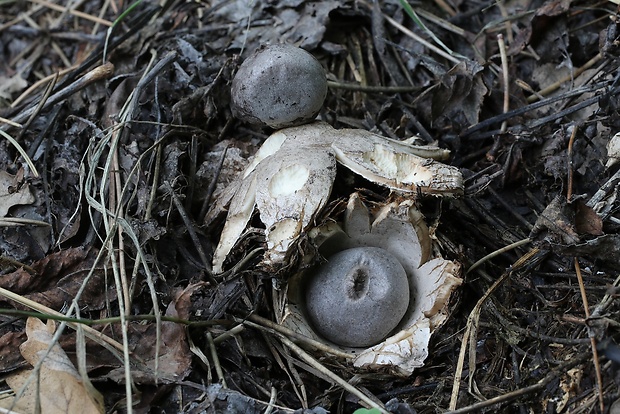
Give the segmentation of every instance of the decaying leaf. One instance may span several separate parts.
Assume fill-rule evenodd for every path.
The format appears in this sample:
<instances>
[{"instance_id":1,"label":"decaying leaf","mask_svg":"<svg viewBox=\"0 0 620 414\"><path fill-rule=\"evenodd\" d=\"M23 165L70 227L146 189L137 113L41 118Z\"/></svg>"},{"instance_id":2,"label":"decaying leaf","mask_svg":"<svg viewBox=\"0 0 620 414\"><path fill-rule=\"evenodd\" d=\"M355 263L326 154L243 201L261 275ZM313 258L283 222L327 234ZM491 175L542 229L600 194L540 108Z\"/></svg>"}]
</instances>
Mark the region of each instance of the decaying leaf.
<instances>
[{"instance_id":1,"label":"decaying leaf","mask_svg":"<svg viewBox=\"0 0 620 414\"><path fill-rule=\"evenodd\" d=\"M245 229L256 206L266 229L267 249L264 260L266 264L275 265L283 262L290 247L309 226L328 200L336 173L336 161L369 180L397 191L412 193L419 191L430 194L443 195L456 195L462 193L462 178L458 169L427 158L446 159L448 151L433 147L419 147L396 141L366 131L350 129L337 130L325 123L317 122L311 124L282 129L268 138L240 178L214 207L207 217L216 216L229 205L227 219L218 245L214 253L213 268L215 272L221 272L225 260Z\"/></svg>"},{"instance_id":2,"label":"decaying leaf","mask_svg":"<svg viewBox=\"0 0 620 414\"><path fill-rule=\"evenodd\" d=\"M594 210L581 200L577 200L574 202L575 212L575 228L578 234L582 235L597 236L604 234L603 229L603 221L599 215Z\"/></svg>"},{"instance_id":3,"label":"decaying leaf","mask_svg":"<svg viewBox=\"0 0 620 414\"><path fill-rule=\"evenodd\" d=\"M28 82L23 78L21 73L16 73L10 77L4 76L0 76L0 100L7 101L11 101L14 93L23 91L28 86Z\"/></svg>"},{"instance_id":4,"label":"decaying leaf","mask_svg":"<svg viewBox=\"0 0 620 414\"><path fill-rule=\"evenodd\" d=\"M31 264L33 273L21 268L0 277L0 287L22 295L36 302L54 309L61 309L63 305L75 299L77 293L82 287L85 277L89 275L89 271L95 260L98 251L94 249L68 248L48 255L42 259ZM84 311L103 308L108 294L105 284L105 273L100 270L93 272L80 298L80 306Z\"/></svg>"},{"instance_id":5,"label":"decaying leaf","mask_svg":"<svg viewBox=\"0 0 620 414\"><path fill-rule=\"evenodd\" d=\"M0 372L9 372L17 368L23 367L26 363L21 355L16 351L21 343L23 343L26 339L25 332L21 331L19 332L9 332L1 336L0 337Z\"/></svg>"},{"instance_id":6,"label":"decaying leaf","mask_svg":"<svg viewBox=\"0 0 620 414\"><path fill-rule=\"evenodd\" d=\"M156 348L157 342L157 330L155 324L130 323L128 327L129 341L129 348L132 353L139 357L144 364L138 364L132 368L132 379L137 383L145 384L166 383L183 380L191 370L192 356L189 346L186 328L182 324L166 321L162 321L161 326L160 348L158 353ZM181 291L177 292L174 299L166 309L165 316L182 319L189 319L190 298L193 292L203 284L192 284ZM124 367L120 366L104 376L109 379L120 382L124 381Z\"/></svg>"},{"instance_id":7,"label":"decaying leaf","mask_svg":"<svg viewBox=\"0 0 620 414\"><path fill-rule=\"evenodd\" d=\"M317 1L287 1L271 3L267 2L255 2L250 8L246 1L237 0L233 1L227 1L213 11L214 15L228 23L232 32L225 37L231 48L244 48L248 50L255 50L259 45L285 42L298 44L305 49L310 50L315 49L323 39L331 12L344 4L343 0ZM238 25L238 22L247 20L248 16L266 23L259 25Z\"/></svg>"},{"instance_id":8,"label":"decaying leaf","mask_svg":"<svg viewBox=\"0 0 620 414\"><path fill-rule=\"evenodd\" d=\"M556 243L550 243L555 252L567 256L589 256L613 266L617 266L620 261L620 235L616 234L606 234L581 243L558 244Z\"/></svg>"},{"instance_id":9,"label":"decaying leaf","mask_svg":"<svg viewBox=\"0 0 620 414\"><path fill-rule=\"evenodd\" d=\"M607 161L605 165L606 168L609 168L616 164L620 161L620 133L616 133L615 135L611 137L607 144Z\"/></svg>"},{"instance_id":10,"label":"decaying leaf","mask_svg":"<svg viewBox=\"0 0 620 414\"><path fill-rule=\"evenodd\" d=\"M28 318L26 325L27 341L20 346L20 351L25 359L34 367L42 361L38 374L31 369L20 371L7 377L6 382L17 395L21 392L22 387L26 387L22 396L14 404L12 398L0 400L0 406L20 412L29 413L34 413L39 405L43 414L68 413L104 413L103 398L89 383L83 380L63 350L58 344L54 345L48 354L47 350L52 342L56 324L51 320L46 324L35 318Z\"/></svg>"},{"instance_id":11,"label":"decaying leaf","mask_svg":"<svg viewBox=\"0 0 620 414\"><path fill-rule=\"evenodd\" d=\"M578 198L569 203L564 196L556 196L540 215L537 220L529 237L543 237L549 241L569 245L577 244L580 240L580 236L599 236L603 234L603 222L594 209L586 205L583 201Z\"/></svg>"},{"instance_id":12,"label":"decaying leaf","mask_svg":"<svg viewBox=\"0 0 620 414\"><path fill-rule=\"evenodd\" d=\"M561 391L561 395L557 398L558 402L555 408L557 412L563 412L568 405L570 400L576 396L579 392L580 387L579 386L583 377L583 369L579 368L572 368L565 373L560 380L559 387Z\"/></svg>"},{"instance_id":13,"label":"decaying leaf","mask_svg":"<svg viewBox=\"0 0 620 414\"><path fill-rule=\"evenodd\" d=\"M579 241L579 237L574 227L574 212L567 204L566 198L562 196L556 196L540 215L535 224L530 235L531 239L543 233L547 238L560 240L565 244L573 244Z\"/></svg>"},{"instance_id":14,"label":"decaying leaf","mask_svg":"<svg viewBox=\"0 0 620 414\"><path fill-rule=\"evenodd\" d=\"M488 90L485 84L483 66L473 61L463 61L456 65L443 75L441 82L432 95L432 119L433 125L439 128L450 128L455 130L477 124L484 98L487 94Z\"/></svg>"},{"instance_id":15,"label":"decaying leaf","mask_svg":"<svg viewBox=\"0 0 620 414\"><path fill-rule=\"evenodd\" d=\"M28 185L21 185L17 182L16 177L4 171L0 171L0 217L5 217L7 214L10 208L16 205L24 205L33 203L35 199Z\"/></svg>"}]
</instances>

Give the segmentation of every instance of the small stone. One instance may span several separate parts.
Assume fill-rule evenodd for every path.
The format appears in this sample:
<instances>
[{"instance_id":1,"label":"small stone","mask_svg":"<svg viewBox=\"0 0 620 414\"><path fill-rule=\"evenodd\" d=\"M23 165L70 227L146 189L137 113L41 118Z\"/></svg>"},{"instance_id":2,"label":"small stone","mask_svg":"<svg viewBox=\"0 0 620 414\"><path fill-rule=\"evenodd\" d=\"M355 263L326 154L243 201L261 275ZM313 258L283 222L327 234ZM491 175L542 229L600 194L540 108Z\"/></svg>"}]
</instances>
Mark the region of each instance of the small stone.
<instances>
[{"instance_id":1,"label":"small stone","mask_svg":"<svg viewBox=\"0 0 620 414\"><path fill-rule=\"evenodd\" d=\"M395 256L383 249L375 247L359 247L342 251L332 256L327 263L319 266L311 277L306 288L306 307L310 319L315 329L327 339L339 345L351 347L369 347L382 341L396 328L409 307L410 291L406 272Z\"/></svg>"},{"instance_id":2,"label":"small stone","mask_svg":"<svg viewBox=\"0 0 620 414\"><path fill-rule=\"evenodd\" d=\"M327 82L325 70L314 56L302 49L291 45L282 44L269 46L260 49L243 62L233 80L231 93L232 97L231 107L234 115L238 118L254 124L263 124L276 129L304 124L314 120L323 105L327 92Z\"/></svg>"}]
</instances>

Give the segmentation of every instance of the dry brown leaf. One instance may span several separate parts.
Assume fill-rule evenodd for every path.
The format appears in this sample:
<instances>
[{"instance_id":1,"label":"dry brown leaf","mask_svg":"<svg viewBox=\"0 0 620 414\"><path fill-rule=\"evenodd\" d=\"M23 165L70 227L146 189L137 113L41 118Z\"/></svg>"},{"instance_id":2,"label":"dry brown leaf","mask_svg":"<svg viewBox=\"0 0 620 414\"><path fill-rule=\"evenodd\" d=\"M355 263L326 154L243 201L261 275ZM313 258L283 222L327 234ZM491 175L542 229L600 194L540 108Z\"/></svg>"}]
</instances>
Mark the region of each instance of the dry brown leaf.
<instances>
[{"instance_id":1,"label":"dry brown leaf","mask_svg":"<svg viewBox=\"0 0 620 414\"><path fill-rule=\"evenodd\" d=\"M463 61L455 66L442 76L441 82L432 94L431 113L433 125L438 128L461 128L475 125L478 121L483 101L488 92L488 88L485 84L483 66L470 61Z\"/></svg>"},{"instance_id":2,"label":"dry brown leaf","mask_svg":"<svg viewBox=\"0 0 620 414\"><path fill-rule=\"evenodd\" d=\"M19 345L25 341L26 337L25 332L8 332L0 337L0 372L6 373L22 367L26 364L22 356L17 352Z\"/></svg>"},{"instance_id":3,"label":"dry brown leaf","mask_svg":"<svg viewBox=\"0 0 620 414\"><path fill-rule=\"evenodd\" d=\"M594 210L581 200L577 200L575 203L575 229L580 235L599 236L603 234L603 221L599 215Z\"/></svg>"},{"instance_id":4,"label":"dry brown leaf","mask_svg":"<svg viewBox=\"0 0 620 414\"><path fill-rule=\"evenodd\" d=\"M44 358L40 366L40 371L37 377L30 379L31 375L36 375L32 369L20 371L6 378L6 382L17 395L25 385L25 390L14 409L29 413L35 412L38 403L43 414L67 413L104 413L103 397L91 387L87 387L70 360L59 345L55 344L47 355L46 354L53 337L55 329L55 323L50 320L46 325L41 320L34 318L28 318L26 326L27 341L20 346L20 351L26 360L34 367ZM10 399L0 400L0 406L10 408L12 403Z\"/></svg>"},{"instance_id":5,"label":"dry brown leaf","mask_svg":"<svg viewBox=\"0 0 620 414\"><path fill-rule=\"evenodd\" d=\"M157 353L157 332L155 323L146 325L138 323L130 323L128 328L129 334L129 350L142 360L145 364L132 368L132 378L136 383L148 384L183 380L189 373L191 369L192 356L189 346L186 327L179 323L164 321L161 325L160 349L158 354L157 367L155 357ZM202 285L194 284L177 293L174 301L168 305L165 316L186 319L189 315L191 294ZM119 367L108 373L105 377L114 381L124 382L124 367Z\"/></svg>"},{"instance_id":6,"label":"dry brown leaf","mask_svg":"<svg viewBox=\"0 0 620 414\"><path fill-rule=\"evenodd\" d=\"M97 254L97 249L68 248L68 249L53 253L32 264L33 274L22 268L8 274L0 276L0 287L24 296L38 303L54 309L60 309L65 304L72 301L81 287L93 264ZM83 311L95 309L100 309L104 306L106 297L105 278L103 271L95 271L91 276L80 298L80 305ZM12 304L19 309L20 305Z\"/></svg>"},{"instance_id":7,"label":"dry brown leaf","mask_svg":"<svg viewBox=\"0 0 620 414\"><path fill-rule=\"evenodd\" d=\"M534 238L540 235L549 240L555 241L559 241L564 244L574 244L579 241L579 237L574 227L574 213L572 209L568 207L567 201L565 197L557 195L539 216L530 234L530 238Z\"/></svg>"}]
</instances>

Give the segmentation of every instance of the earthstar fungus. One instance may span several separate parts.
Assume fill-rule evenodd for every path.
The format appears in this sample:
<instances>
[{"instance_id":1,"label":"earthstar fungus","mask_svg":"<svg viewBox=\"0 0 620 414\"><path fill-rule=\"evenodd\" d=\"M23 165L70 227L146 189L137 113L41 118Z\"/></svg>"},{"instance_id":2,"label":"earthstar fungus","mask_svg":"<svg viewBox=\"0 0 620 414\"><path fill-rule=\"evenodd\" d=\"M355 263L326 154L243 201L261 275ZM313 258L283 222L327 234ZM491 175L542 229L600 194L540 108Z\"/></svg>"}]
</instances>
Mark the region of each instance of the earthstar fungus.
<instances>
[{"instance_id":1,"label":"earthstar fungus","mask_svg":"<svg viewBox=\"0 0 620 414\"><path fill-rule=\"evenodd\" d=\"M242 63L233 81L231 92L233 114L238 118L254 124L264 124L276 129L306 123L313 120L320 111L327 93L327 81L324 69L314 56L302 49L291 45L282 44L269 46L260 49Z\"/></svg>"},{"instance_id":2,"label":"earthstar fungus","mask_svg":"<svg viewBox=\"0 0 620 414\"><path fill-rule=\"evenodd\" d=\"M383 340L398 324L407 310L410 298L407 274L397 258L384 249L376 247L357 247L338 252L329 258L328 262L316 268L305 287L306 294L305 301L309 318L315 328L326 338L340 345L354 347L371 346Z\"/></svg>"},{"instance_id":3,"label":"earthstar fungus","mask_svg":"<svg viewBox=\"0 0 620 414\"><path fill-rule=\"evenodd\" d=\"M213 269L215 273L221 272L226 258L243 233L256 207L265 226L267 245L264 261L267 265L276 266L284 263L290 247L301 235L309 230L311 225L328 200L336 174L336 162L371 181L402 193L414 194L419 191L426 194L454 196L461 194L463 190L462 177L459 170L430 158L446 159L448 151L435 147L417 146L387 138L367 131L354 129L335 129L322 121L278 130L265 141L237 181L225 189L208 215L207 221L227 210L227 219L213 258Z\"/></svg>"},{"instance_id":4,"label":"earthstar fungus","mask_svg":"<svg viewBox=\"0 0 620 414\"><path fill-rule=\"evenodd\" d=\"M329 260L338 259L339 254L362 247L383 250L397 260L405 271L409 293L408 307L387 338L375 338L373 343L359 343L354 346L348 346L336 343L325 335L321 326L325 320L313 321L311 312L313 297L304 293L314 276L314 270L299 272L289 280L286 303L278 322L301 334L326 343L341 351L350 353L354 366L369 369L387 368L395 375L408 376L417 368L422 366L429 353L428 346L432 332L447 320L447 304L451 294L462 282L459 264L442 258L433 253L433 243L423 218L411 200L396 201L386 204L371 212L362 201L358 193L353 193L349 199L343 221L339 223L330 222L311 230L310 237L317 246L319 254ZM370 337L367 326L384 321L383 316L369 322L364 318L372 318L372 313L353 315L347 317L349 325L342 328L341 337ZM372 309L379 315L386 303L378 302ZM323 312L338 312L337 304Z\"/></svg>"},{"instance_id":5,"label":"earthstar fungus","mask_svg":"<svg viewBox=\"0 0 620 414\"><path fill-rule=\"evenodd\" d=\"M446 305L452 292L461 282L458 264L441 258L434 248L429 230L413 201L418 193L440 196L457 196L463 193L462 175L458 169L439 162L448 158L449 151L434 147L413 145L408 141L397 141L360 129L336 129L323 122L311 122L320 110L326 93L325 73L317 60L306 52L291 46L279 45L260 50L240 67L232 87L232 108L235 115L247 121L282 128L268 137L239 177L222 191L205 219L207 223L226 213L226 219L213 259L213 272L223 272L226 259L242 237L255 211L263 224L266 248L260 266L276 273L286 267L289 277L273 291L276 321L297 332L349 353L355 366L371 369L386 368L398 375L408 375L427 358L430 335L447 317ZM391 202L377 203L369 210L358 193L352 193L340 222L328 218L321 225L317 220L330 197L337 170L337 163L372 182L392 190ZM288 258L303 249L303 270L292 268ZM299 244L302 237L311 243ZM291 78L298 82L291 87Z\"/></svg>"}]
</instances>

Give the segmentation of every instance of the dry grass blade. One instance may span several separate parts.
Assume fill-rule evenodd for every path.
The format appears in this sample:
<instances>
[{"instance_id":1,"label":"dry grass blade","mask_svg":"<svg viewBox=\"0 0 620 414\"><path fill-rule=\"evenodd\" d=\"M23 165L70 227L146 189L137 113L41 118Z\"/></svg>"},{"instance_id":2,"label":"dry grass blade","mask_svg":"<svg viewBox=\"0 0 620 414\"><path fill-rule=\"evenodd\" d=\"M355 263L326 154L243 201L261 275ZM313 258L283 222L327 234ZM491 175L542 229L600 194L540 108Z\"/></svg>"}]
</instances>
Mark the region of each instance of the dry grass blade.
<instances>
[{"instance_id":1,"label":"dry grass blade","mask_svg":"<svg viewBox=\"0 0 620 414\"><path fill-rule=\"evenodd\" d=\"M340 358L348 359L352 358L351 354L340 351L323 343L304 336L274 322L256 315L251 315L247 318L257 323L253 323L237 319L237 321L249 326L261 328L265 327L273 331L271 333L278 333L299 342L304 345L321 351Z\"/></svg>"},{"instance_id":2,"label":"dry grass blade","mask_svg":"<svg viewBox=\"0 0 620 414\"><path fill-rule=\"evenodd\" d=\"M603 383L601 369L599 361L595 335L590 335L591 347L593 363L595 368L598 393L598 398L600 411L604 412L605 407L604 404ZM578 279L579 287L585 313L586 319L590 318L590 313L589 306L582 274L578 259L574 257L574 263L576 274Z\"/></svg>"},{"instance_id":3,"label":"dry grass blade","mask_svg":"<svg viewBox=\"0 0 620 414\"><path fill-rule=\"evenodd\" d=\"M42 0L27 0L33 3L38 4L53 10L59 11L64 13L68 13L77 17L97 23L103 25L108 26L112 26L112 22L95 16L72 9L58 5L48 1Z\"/></svg>"},{"instance_id":4,"label":"dry grass blade","mask_svg":"<svg viewBox=\"0 0 620 414\"><path fill-rule=\"evenodd\" d=\"M457 405L466 352L469 345L470 351L470 367L471 369L472 356L471 345L475 340L477 335L478 323L482 307L488 298L508 277L510 273L504 273L487 291L483 297L478 301L468 317L466 329L464 333L458 358L452 389L451 397L449 406L449 410L455 410ZM469 371L470 384L472 380L473 372Z\"/></svg>"},{"instance_id":5,"label":"dry grass blade","mask_svg":"<svg viewBox=\"0 0 620 414\"><path fill-rule=\"evenodd\" d=\"M23 127L21 124L14 122L9 119L8 119L1 117L0 118L0 123L5 123L13 127L17 128L21 128Z\"/></svg>"},{"instance_id":6,"label":"dry grass blade","mask_svg":"<svg viewBox=\"0 0 620 414\"><path fill-rule=\"evenodd\" d=\"M15 108L16 107L30 96L32 93L34 91L44 84L51 82L55 78L59 78L64 75L76 69L79 65L72 65L53 74L47 76L41 79L33 84L29 87L17 98L11 103L11 107ZM12 126L22 127L18 124L12 123Z\"/></svg>"},{"instance_id":7,"label":"dry grass blade","mask_svg":"<svg viewBox=\"0 0 620 414\"><path fill-rule=\"evenodd\" d=\"M0 227L28 226L50 227L49 223L38 220L24 218L12 217L2 217L0 220Z\"/></svg>"},{"instance_id":8,"label":"dry grass blade","mask_svg":"<svg viewBox=\"0 0 620 414\"><path fill-rule=\"evenodd\" d=\"M106 233L106 245L108 249L117 292L122 292L118 299L124 343L126 394L128 401L128 410L131 410L132 381L129 360L126 317L130 311L132 299L130 295L129 282L125 272L124 243L124 235L129 237L138 253L136 266L141 264L146 276L146 281L151 295L151 299L156 320L155 372L158 371L159 357L161 338L161 315L152 274L137 236L132 227L124 218L124 208L122 201L131 184L131 177L125 177L125 182L121 182L117 152L120 138L125 132L124 126L132 122L137 109L137 104L141 91L162 70L171 63L175 55L170 53L155 65L156 54L153 54L150 65L145 72L141 80L126 101L119 115L120 123L113 127L94 148L91 158L87 160L89 167L84 192L90 205L103 215L103 222ZM95 171L102 160L105 164L101 181L96 182ZM112 241L116 235L119 248L118 253ZM140 164L136 164L132 170L131 174L135 174ZM103 153L109 144L108 156L104 158ZM105 193L105 188L109 188L109 198ZM109 186L104 183L110 182Z\"/></svg>"},{"instance_id":9,"label":"dry grass blade","mask_svg":"<svg viewBox=\"0 0 620 414\"><path fill-rule=\"evenodd\" d=\"M449 406L449 410L455 410L457 405L466 352L469 347L469 371L468 375L470 388L474 385L474 375L476 368L476 358L475 353L480 314L483 306L487 300L513 273L518 271L522 266L539 253L538 248L533 248L523 256L512 266L511 270L504 273L490 286L476 304L468 317L466 329L462 340L456 368Z\"/></svg>"},{"instance_id":10,"label":"dry grass blade","mask_svg":"<svg viewBox=\"0 0 620 414\"><path fill-rule=\"evenodd\" d=\"M24 124L23 128L20 134L20 139L26 130L28 130L31 124L34 120L40 113L45 106L57 82L59 77L59 73L57 71L46 86L42 94L41 98L39 102L33 109L33 111L29 117Z\"/></svg>"},{"instance_id":11,"label":"dry grass blade","mask_svg":"<svg viewBox=\"0 0 620 414\"><path fill-rule=\"evenodd\" d=\"M450 410L443 413L446 414L455 414L478 413L483 409L495 406L500 406L508 402L513 401L519 398L538 393L543 390L550 383L571 368L583 362L588 358L588 354L582 354L577 357L570 360L560 365L553 371L547 374L543 379L532 385L510 392L458 409Z\"/></svg>"},{"instance_id":12,"label":"dry grass blade","mask_svg":"<svg viewBox=\"0 0 620 414\"><path fill-rule=\"evenodd\" d=\"M365 85L346 82L328 81L328 88L347 90L371 93L399 93L416 92L420 90L420 87L416 86L381 86Z\"/></svg>"},{"instance_id":13,"label":"dry grass blade","mask_svg":"<svg viewBox=\"0 0 620 414\"><path fill-rule=\"evenodd\" d=\"M511 250L522 246L527 244L531 242L531 239L528 238L521 240L509 245L495 251L480 259L470 266L465 273L466 274L470 273L484 263L506 252Z\"/></svg>"},{"instance_id":14,"label":"dry grass blade","mask_svg":"<svg viewBox=\"0 0 620 414\"><path fill-rule=\"evenodd\" d=\"M39 174L37 170L32 161L20 144L11 136L1 129L0 130L0 134L10 142L16 149L24 159L30 169L35 177L39 177Z\"/></svg>"},{"instance_id":15,"label":"dry grass blade","mask_svg":"<svg viewBox=\"0 0 620 414\"><path fill-rule=\"evenodd\" d=\"M508 59L507 57L506 48L503 35L501 33L497 35L498 47L500 52L503 83L504 87L503 90L504 94L503 107L503 112L506 113L510 110L509 102L510 104L510 91ZM507 121L504 121L500 129L501 132L505 132L507 127Z\"/></svg>"},{"instance_id":16,"label":"dry grass blade","mask_svg":"<svg viewBox=\"0 0 620 414\"><path fill-rule=\"evenodd\" d=\"M440 48L428 42L395 20L388 16L384 16L386 20L393 26L409 37L422 44L430 50L455 64L461 63L461 59L457 58L446 52Z\"/></svg>"},{"instance_id":17,"label":"dry grass blade","mask_svg":"<svg viewBox=\"0 0 620 414\"><path fill-rule=\"evenodd\" d=\"M275 407L275 403L277 395L277 391L274 386L273 388L272 386L271 391L270 399L268 405L268 406L265 411L265 414L271 414L273 410Z\"/></svg>"},{"instance_id":18,"label":"dry grass blade","mask_svg":"<svg viewBox=\"0 0 620 414\"><path fill-rule=\"evenodd\" d=\"M298 362L291 354L288 348L280 346L276 346L275 342L278 338L271 337L265 332L263 332L263 336L268 343L271 351L278 363L287 374L288 377L294 387L294 391L303 408L309 408L308 397L308 393L302 377L296 367L296 362ZM286 361L286 365L280 356L282 355Z\"/></svg>"},{"instance_id":19,"label":"dry grass blade","mask_svg":"<svg viewBox=\"0 0 620 414\"><path fill-rule=\"evenodd\" d=\"M22 268L27 272L30 274L35 274L36 272L32 267L28 265L18 261L11 258L0 255L0 265L4 265L13 267L14 268Z\"/></svg>"},{"instance_id":20,"label":"dry grass blade","mask_svg":"<svg viewBox=\"0 0 620 414\"><path fill-rule=\"evenodd\" d=\"M77 323L70 322L63 318L67 315L65 315L22 296L14 293L3 288L0 288L0 295L6 298L36 311L44 315L50 315L61 318L65 321L66 325L74 329L78 329ZM88 326L81 326L87 337L104 347L116 356L118 352L123 350L123 346L115 340Z\"/></svg>"},{"instance_id":21,"label":"dry grass blade","mask_svg":"<svg viewBox=\"0 0 620 414\"><path fill-rule=\"evenodd\" d=\"M209 331L207 334L207 338L209 345L211 355L213 362L218 378L219 383L225 388L227 388L226 382L217 352L217 351L212 334Z\"/></svg>"},{"instance_id":22,"label":"dry grass blade","mask_svg":"<svg viewBox=\"0 0 620 414\"><path fill-rule=\"evenodd\" d=\"M107 251L111 264L116 291L122 293L117 295L121 324L123 357L125 373L125 388L127 400L127 409L130 414L133 409L131 382L131 369L129 353L129 343L127 330L128 324L126 319L128 303L123 300L123 286L120 280L120 273L113 239L117 231L119 231L119 221L116 217L116 213L111 213L108 209L104 207L107 199L104 193L106 186L105 184L95 184L94 169L98 167L99 161L104 149L104 145L112 140L111 132L99 144L95 153L95 157L88 160L89 164L94 167L89 172L86 180L84 184L84 192L91 207L102 213L103 221L106 232L106 237L103 243L104 248L100 252ZM109 157L105 160L104 172L101 183L105 183L110 175L111 164L112 164L111 158L114 153L114 148L111 148ZM99 202L96 198L96 188L99 188Z\"/></svg>"},{"instance_id":23,"label":"dry grass blade","mask_svg":"<svg viewBox=\"0 0 620 414\"><path fill-rule=\"evenodd\" d=\"M416 13L420 16L439 26L440 27L466 39L469 39L470 33L463 29L455 25L449 21L441 18L425 10L420 8L421 9L416 9Z\"/></svg>"},{"instance_id":24,"label":"dry grass blade","mask_svg":"<svg viewBox=\"0 0 620 414\"><path fill-rule=\"evenodd\" d=\"M592 58L582 66L578 68L572 73L568 76L539 91L526 99L530 104L539 100L541 96L543 97L548 95L559 89L562 85L568 82L572 81L578 76L588 69L592 67L602 60L603 56L599 53Z\"/></svg>"},{"instance_id":25,"label":"dry grass blade","mask_svg":"<svg viewBox=\"0 0 620 414\"><path fill-rule=\"evenodd\" d=\"M377 404L377 402L371 399L365 394L328 369L322 364L307 353L301 348L284 336L278 333L281 341L297 355L301 359L315 369L319 371L328 378L329 378L335 383L358 398L369 407L377 409L383 414L389 414L383 406Z\"/></svg>"},{"instance_id":26,"label":"dry grass blade","mask_svg":"<svg viewBox=\"0 0 620 414\"><path fill-rule=\"evenodd\" d=\"M95 82L108 78L114 73L114 65L110 63L107 63L95 68L73 83L65 88L50 96L40 108L38 108L38 104L34 107L21 111L18 115L11 119L12 123L20 124L27 120L38 110L43 110L48 108L53 105L58 103ZM0 132L8 129L7 125L0 125Z\"/></svg>"}]
</instances>

